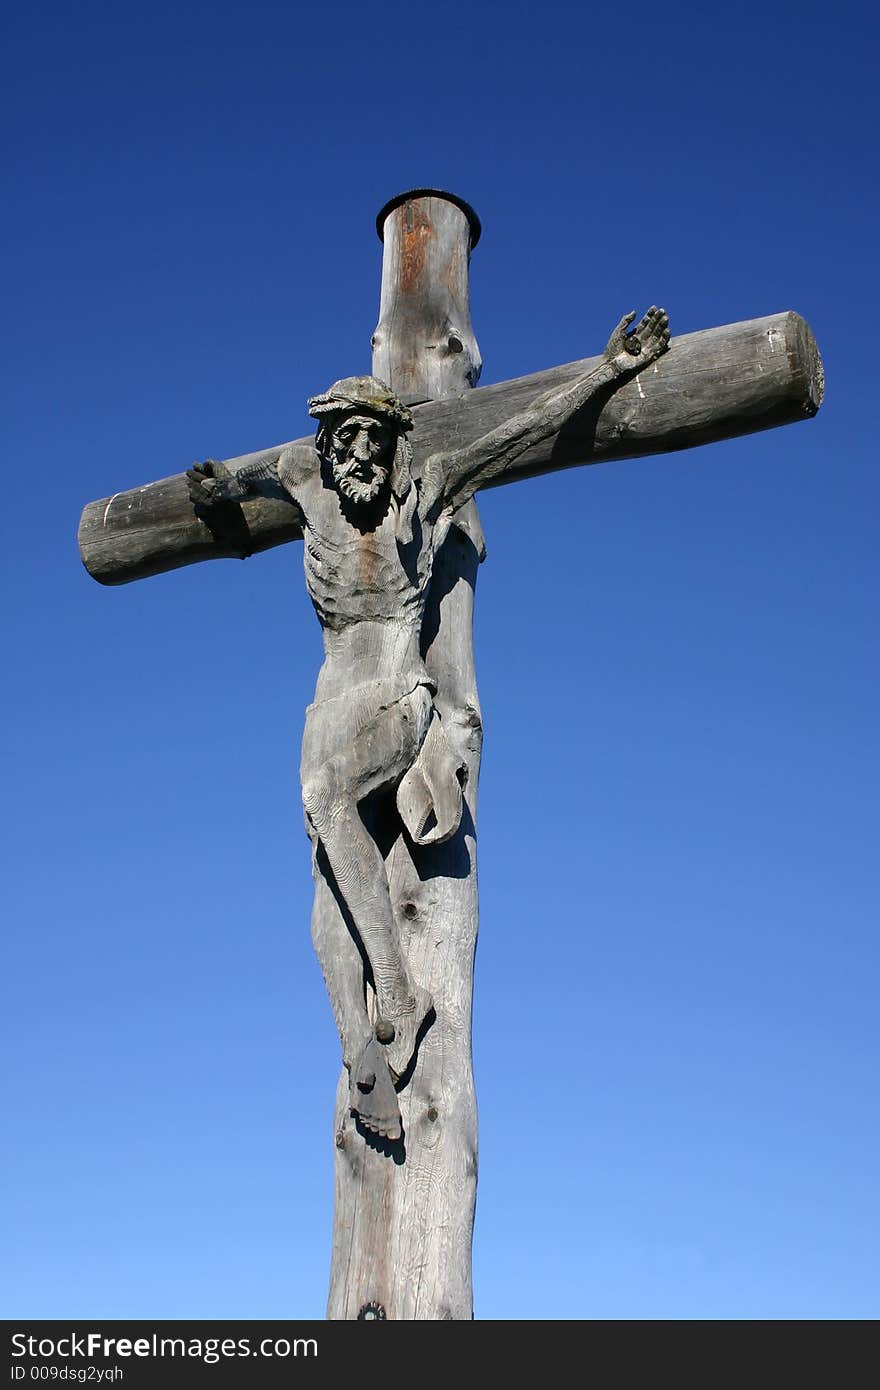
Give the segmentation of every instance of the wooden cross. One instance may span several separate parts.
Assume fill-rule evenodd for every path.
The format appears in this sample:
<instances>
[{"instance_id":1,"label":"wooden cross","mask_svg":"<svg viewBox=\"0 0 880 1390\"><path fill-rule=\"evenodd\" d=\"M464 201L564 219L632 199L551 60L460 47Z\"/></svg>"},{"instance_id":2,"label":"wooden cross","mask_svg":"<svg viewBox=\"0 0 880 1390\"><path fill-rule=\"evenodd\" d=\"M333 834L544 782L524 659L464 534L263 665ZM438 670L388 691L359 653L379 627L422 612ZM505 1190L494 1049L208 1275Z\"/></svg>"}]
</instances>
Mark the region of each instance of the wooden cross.
<instances>
[{"instance_id":1,"label":"wooden cross","mask_svg":"<svg viewBox=\"0 0 880 1390\"><path fill-rule=\"evenodd\" d=\"M402 1128L376 1132L352 1102L352 1081L344 1068L339 1082L335 1126L336 1202L329 1318L459 1319L472 1317L471 1247L476 1184L476 1114L471 1063L471 1006L477 919L475 820L482 729L472 653L473 587L484 544L473 500L460 507L433 558L420 634L426 679L404 693L406 721L429 709L430 728L443 730L443 756L457 778L455 814L442 834L420 833L400 801L368 825L384 858L395 932L406 970L434 1006L408 1075L390 1070ZM395 392L367 407L361 449L375 422L408 420L411 407L415 484L400 487L400 534L406 535L407 500L430 491L430 479L419 475L419 461L462 458L487 438L501 441L537 400L569 399L577 383L611 377L609 353L474 391L481 364L469 312L468 265L481 225L469 205L449 194L417 189L387 203L377 222L384 249L380 317L373 339L373 374ZM593 389L584 406L506 463L502 472L483 471L479 485L488 486L561 468L685 448L808 418L819 410L823 387L821 360L812 334L799 315L789 312L678 337L642 370L627 369L625 384ZM310 523L295 500L297 485L245 489L234 480L297 476L316 495L319 458L308 438L231 460L192 476L179 475L87 505L80 526L80 548L87 571L102 584L124 583L204 559L247 556L308 534ZM315 830L316 907L312 925L316 942L345 916ZM375 964L368 944L352 952L376 1026L372 1048L394 1043L394 1028L376 1014ZM355 387L341 387L311 402L316 418L340 419L338 404ZM312 778L313 827L320 827L320 785ZM324 966L339 1021L339 983ZM200 506L201 488L214 486L218 500ZM425 802L441 821L438 798ZM630 335L628 352L640 350Z\"/></svg>"}]
</instances>

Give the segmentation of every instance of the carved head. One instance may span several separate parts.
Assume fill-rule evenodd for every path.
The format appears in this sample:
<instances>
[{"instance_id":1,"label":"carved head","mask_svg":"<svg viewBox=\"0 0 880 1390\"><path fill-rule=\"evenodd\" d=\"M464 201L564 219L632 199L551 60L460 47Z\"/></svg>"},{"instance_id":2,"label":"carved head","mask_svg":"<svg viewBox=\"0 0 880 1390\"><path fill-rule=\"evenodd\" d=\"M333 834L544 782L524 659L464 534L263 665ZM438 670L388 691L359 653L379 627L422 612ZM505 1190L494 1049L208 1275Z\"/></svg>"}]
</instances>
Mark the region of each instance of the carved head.
<instances>
[{"instance_id":1,"label":"carved head","mask_svg":"<svg viewBox=\"0 0 880 1390\"><path fill-rule=\"evenodd\" d=\"M309 413L320 422L315 441L318 453L327 465L341 499L357 508L370 508L386 500L391 492L401 501L411 486L411 450L406 434L413 426L411 413L386 386L374 377L348 377L335 383L326 392L309 400Z\"/></svg>"}]
</instances>

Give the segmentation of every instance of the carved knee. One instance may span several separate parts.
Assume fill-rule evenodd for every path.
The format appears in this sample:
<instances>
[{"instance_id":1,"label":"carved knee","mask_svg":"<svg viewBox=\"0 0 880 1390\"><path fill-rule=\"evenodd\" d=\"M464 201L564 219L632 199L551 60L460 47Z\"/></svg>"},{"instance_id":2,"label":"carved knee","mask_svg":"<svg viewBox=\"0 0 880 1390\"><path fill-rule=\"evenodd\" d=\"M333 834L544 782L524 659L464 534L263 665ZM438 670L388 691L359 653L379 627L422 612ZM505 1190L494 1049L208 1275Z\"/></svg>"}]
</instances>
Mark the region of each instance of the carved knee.
<instances>
[{"instance_id":1,"label":"carved knee","mask_svg":"<svg viewBox=\"0 0 880 1390\"><path fill-rule=\"evenodd\" d=\"M303 806L308 820L319 835L332 818L336 807L342 802L342 792L336 770L331 760L303 782L302 791Z\"/></svg>"}]
</instances>

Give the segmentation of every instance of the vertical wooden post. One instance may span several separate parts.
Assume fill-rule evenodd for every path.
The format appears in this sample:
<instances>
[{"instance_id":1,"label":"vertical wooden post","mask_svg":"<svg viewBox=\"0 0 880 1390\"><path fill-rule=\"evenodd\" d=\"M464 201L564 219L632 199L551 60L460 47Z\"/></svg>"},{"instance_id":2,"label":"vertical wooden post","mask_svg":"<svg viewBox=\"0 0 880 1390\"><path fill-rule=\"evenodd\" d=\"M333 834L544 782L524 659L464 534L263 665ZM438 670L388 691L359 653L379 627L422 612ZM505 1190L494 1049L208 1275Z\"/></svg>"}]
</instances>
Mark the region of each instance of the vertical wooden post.
<instances>
[{"instance_id":1,"label":"vertical wooden post","mask_svg":"<svg viewBox=\"0 0 880 1390\"><path fill-rule=\"evenodd\" d=\"M480 222L471 208L456 197L431 190L418 190L393 198L380 212L376 223L384 248L379 322L372 337L374 375L387 383L406 404L464 395L479 379L482 363L470 320L468 268L470 253L481 233Z\"/></svg>"},{"instance_id":2,"label":"vertical wooden post","mask_svg":"<svg viewBox=\"0 0 880 1390\"><path fill-rule=\"evenodd\" d=\"M436 700L445 732L466 767L462 824L450 842L421 849L399 834L385 859L395 916L413 977L432 992L437 1018L423 1039L413 1077L400 1095L403 1141L394 1145L363 1135L348 1112L348 1073L342 1073L337 1096L334 1236L328 1316L332 1319L384 1316L389 1319L468 1319L473 1316L471 1253L477 1174L477 1123L471 1052L473 966L478 924L475 829L482 728L473 661L472 624L476 570L485 550L476 506L472 501L458 514L434 566L423 638L426 662L438 685ZM474 212L458 198L431 190L417 190L394 199L379 213L378 226L384 245L380 319L373 337L373 372L409 403L464 394L478 379L481 363L469 313L468 262L481 228Z\"/></svg>"}]
</instances>

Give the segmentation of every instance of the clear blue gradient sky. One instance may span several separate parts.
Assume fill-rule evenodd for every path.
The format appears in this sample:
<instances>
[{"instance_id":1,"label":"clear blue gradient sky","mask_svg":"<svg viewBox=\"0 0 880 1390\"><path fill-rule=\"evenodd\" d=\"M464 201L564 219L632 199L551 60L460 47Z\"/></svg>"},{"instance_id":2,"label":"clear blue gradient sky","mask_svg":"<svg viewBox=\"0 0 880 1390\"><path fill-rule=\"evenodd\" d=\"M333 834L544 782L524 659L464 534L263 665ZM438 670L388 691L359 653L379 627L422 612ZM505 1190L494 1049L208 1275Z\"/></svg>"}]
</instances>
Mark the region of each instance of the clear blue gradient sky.
<instances>
[{"instance_id":1,"label":"clear blue gradient sky","mask_svg":"<svg viewBox=\"0 0 880 1390\"><path fill-rule=\"evenodd\" d=\"M816 421L691 452L570 472L494 491L480 503L490 551L478 582L477 659L486 730L480 812L481 921L474 1044L482 1130L474 1300L478 1318L852 1318L877 1316L877 578L876 11L854 3L474 7L160 3L44 5L9 11L4 56L4 365L5 848L3 1246L0 1311L5 1317L322 1317L332 1212L332 1109L339 1049L308 931L312 879L297 789L298 743L321 652L296 546L103 590L80 569L74 533L85 502L183 470L196 458L228 456L309 432L306 396L369 364L382 258L373 218L386 199L411 186L445 186L473 202L485 226L471 269L473 316L489 383L599 351L621 312L664 303L677 333L794 308L811 322L826 361L828 398Z\"/></svg>"}]
</instances>

